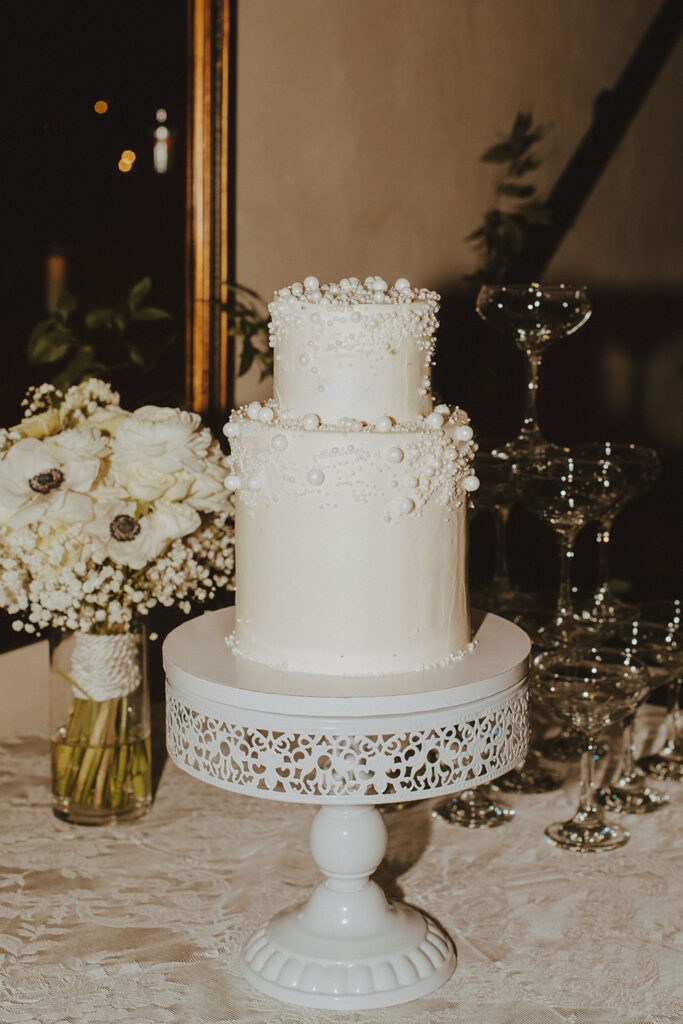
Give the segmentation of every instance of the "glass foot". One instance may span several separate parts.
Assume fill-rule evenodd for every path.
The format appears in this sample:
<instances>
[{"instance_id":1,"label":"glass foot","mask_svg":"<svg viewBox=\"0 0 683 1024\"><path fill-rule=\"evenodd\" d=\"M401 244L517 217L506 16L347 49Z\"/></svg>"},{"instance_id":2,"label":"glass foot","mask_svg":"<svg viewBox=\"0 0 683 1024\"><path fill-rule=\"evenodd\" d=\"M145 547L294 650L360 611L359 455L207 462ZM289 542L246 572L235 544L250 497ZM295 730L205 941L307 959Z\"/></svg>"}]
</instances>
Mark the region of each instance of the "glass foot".
<instances>
[{"instance_id":1,"label":"glass foot","mask_svg":"<svg viewBox=\"0 0 683 1024\"><path fill-rule=\"evenodd\" d=\"M597 802L611 812L641 814L653 812L669 803L669 796L655 789L650 788L646 783L644 773L639 771L638 774L621 778L611 785L599 788L595 795Z\"/></svg>"},{"instance_id":2,"label":"glass foot","mask_svg":"<svg viewBox=\"0 0 683 1024\"><path fill-rule=\"evenodd\" d=\"M579 811L571 820L552 824L545 829L545 835L554 845L580 852L595 852L608 851L624 845L630 838L630 833L617 825L609 825L598 815L585 815Z\"/></svg>"},{"instance_id":3,"label":"glass foot","mask_svg":"<svg viewBox=\"0 0 683 1024\"><path fill-rule=\"evenodd\" d=\"M533 793L547 792L559 789L564 785L564 779L559 774L543 767L532 754L523 764L496 780L494 787L506 792Z\"/></svg>"},{"instance_id":4,"label":"glass foot","mask_svg":"<svg viewBox=\"0 0 683 1024\"><path fill-rule=\"evenodd\" d=\"M501 825L512 819L516 813L514 809L497 804L491 797L486 788L473 790L465 790L437 806L432 814L442 818L451 824L456 824L469 828L494 827Z\"/></svg>"},{"instance_id":5,"label":"glass foot","mask_svg":"<svg viewBox=\"0 0 683 1024\"><path fill-rule=\"evenodd\" d=\"M675 753L672 748L670 753L665 746L660 752L643 757L638 760L637 765L646 774L664 781L683 781L683 758Z\"/></svg>"}]
</instances>

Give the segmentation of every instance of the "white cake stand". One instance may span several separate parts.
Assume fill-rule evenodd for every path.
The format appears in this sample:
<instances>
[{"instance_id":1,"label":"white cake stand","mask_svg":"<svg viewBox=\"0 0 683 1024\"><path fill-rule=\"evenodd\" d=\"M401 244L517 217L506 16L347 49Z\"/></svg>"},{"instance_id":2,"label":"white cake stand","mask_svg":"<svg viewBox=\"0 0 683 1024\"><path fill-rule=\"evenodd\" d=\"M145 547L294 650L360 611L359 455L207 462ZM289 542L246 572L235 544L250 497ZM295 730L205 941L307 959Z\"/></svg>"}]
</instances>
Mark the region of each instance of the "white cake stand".
<instances>
[{"instance_id":1,"label":"white cake stand","mask_svg":"<svg viewBox=\"0 0 683 1024\"><path fill-rule=\"evenodd\" d=\"M204 614L175 629L163 644L167 681L167 744L170 757L181 769L213 785L263 798L321 805L312 823L311 849L325 877L306 902L277 914L248 940L241 959L244 976L259 990L284 1001L318 1008L355 1010L389 1006L421 997L443 984L455 969L455 950L447 934L428 916L399 902L389 902L371 877L386 851L386 828L376 805L446 795L494 780L523 760L528 742L527 669L530 644L525 633L507 620L488 614L476 622L476 650L449 667L429 670L429 689L425 689L425 672L379 677L335 677L338 693L330 695L332 678L272 670L233 654L224 643L234 624L234 609Z\"/></svg>"}]
</instances>

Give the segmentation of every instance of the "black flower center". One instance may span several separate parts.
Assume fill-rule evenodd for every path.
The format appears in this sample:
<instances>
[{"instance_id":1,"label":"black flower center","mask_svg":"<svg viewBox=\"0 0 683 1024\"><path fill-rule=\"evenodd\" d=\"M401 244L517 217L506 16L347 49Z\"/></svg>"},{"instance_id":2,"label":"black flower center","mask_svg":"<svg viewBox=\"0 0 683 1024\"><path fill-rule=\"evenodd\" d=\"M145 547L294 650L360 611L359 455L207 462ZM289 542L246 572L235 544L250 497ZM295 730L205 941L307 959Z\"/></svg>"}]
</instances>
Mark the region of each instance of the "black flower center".
<instances>
[{"instance_id":1,"label":"black flower center","mask_svg":"<svg viewBox=\"0 0 683 1024\"><path fill-rule=\"evenodd\" d=\"M35 492L41 494L47 494L52 491L58 489L64 481L64 474L59 468L53 468L37 474L28 480L31 489Z\"/></svg>"},{"instance_id":2,"label":"black flower center","mask_svg":"<svg viewBox=\"0 0 683 1024\"><path fill-rule=\"evenodd\" d=\"M141 524L132 516L125 514L119 514L114 518L110 524L110 533L115 540L122 542L127 542L131 541L141 533Z\"/></svg>"}]
</instances>

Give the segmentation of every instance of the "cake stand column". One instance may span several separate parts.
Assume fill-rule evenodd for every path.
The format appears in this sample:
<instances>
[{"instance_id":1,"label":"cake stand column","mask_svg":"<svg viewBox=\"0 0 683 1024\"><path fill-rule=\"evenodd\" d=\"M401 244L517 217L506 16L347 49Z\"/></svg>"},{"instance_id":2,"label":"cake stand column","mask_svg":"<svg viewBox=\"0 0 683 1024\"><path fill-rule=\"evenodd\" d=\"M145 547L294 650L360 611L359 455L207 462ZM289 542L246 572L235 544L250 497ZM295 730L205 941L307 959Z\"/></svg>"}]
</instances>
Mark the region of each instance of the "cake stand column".
<instances>
[{"instance_id":1,"label":"cake stand column","mask_svg":"<svg viewBox=\"0 0 683 1024\"><path fill-rule=\"evenodd\" d=\"M444 931L418 910L387 899L379 886L369 878L382 861L388 843L382 814L372 805L329 805L320 807L313 820L310 839L313 856L325 876L306 902L277 914L248 940L242 956L243 974L254 987L276 998L301 1005L330 1009L369 1009L389 1006L418 998L441 986L454 971L456 962L454 947Z\"/></svg>"}]
</instances>

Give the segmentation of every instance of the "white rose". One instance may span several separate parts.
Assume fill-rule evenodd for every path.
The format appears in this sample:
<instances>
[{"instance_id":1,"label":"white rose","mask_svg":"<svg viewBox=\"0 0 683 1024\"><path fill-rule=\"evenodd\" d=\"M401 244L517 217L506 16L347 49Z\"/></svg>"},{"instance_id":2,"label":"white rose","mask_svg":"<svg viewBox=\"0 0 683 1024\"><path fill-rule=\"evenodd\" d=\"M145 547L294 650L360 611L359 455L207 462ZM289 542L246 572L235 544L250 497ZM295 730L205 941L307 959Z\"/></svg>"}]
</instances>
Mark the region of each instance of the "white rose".
<instances>
[{"instance_id":1,"label":"white rose","mask_svg":"<svg viewBox=\"0 0 683 1024\"><path fill-rule=\"evenodd\" d=\"M201 419L197 414L175 409L147 406L139 409L120 424L112 443L113 454L111 468L114 478L126 492L140 501L151 502L161 498L172 501L182 500L188 493L194 476L203 470L205 457L212 441L210 432L201 426Z\"/></svg>"}]
</instances>

